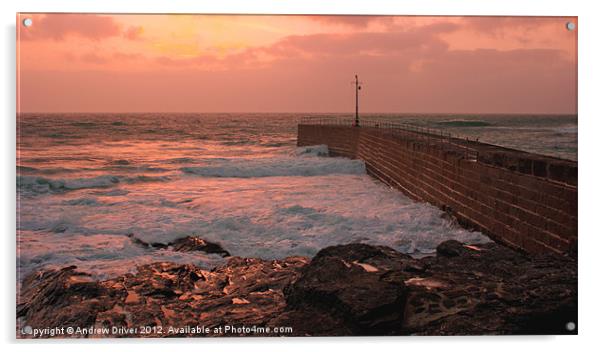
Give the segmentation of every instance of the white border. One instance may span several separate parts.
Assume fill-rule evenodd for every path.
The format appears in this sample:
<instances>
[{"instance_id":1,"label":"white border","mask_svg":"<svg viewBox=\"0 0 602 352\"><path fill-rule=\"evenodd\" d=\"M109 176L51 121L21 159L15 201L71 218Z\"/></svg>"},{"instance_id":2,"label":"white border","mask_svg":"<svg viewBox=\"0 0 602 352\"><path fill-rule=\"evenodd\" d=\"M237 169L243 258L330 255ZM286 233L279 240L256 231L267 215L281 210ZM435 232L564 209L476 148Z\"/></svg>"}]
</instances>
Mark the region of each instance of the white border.
<instances>
[{"instance_id":1,"label":"white border","mask_svg":"<svg viewBox=\"0 0 602 352\"><path fill-rule=\"evenodd\" d=\"M211 1L177 0L166 1L82 0L5 0L0 2L2 25L2 55L3 82L0 86L3 111L2 122L1 162L4 169L0 174L2 181L2 224L4 283L1 293L2 313L0 331L3 343L12 345L7 348L27 351L52 350L79 351L103 351L117 344L129 349L142 349L151 351L207 349L212 350L305 351L317 348L351 351L363 351L375 347L380 350L397 349L420 351L429 350L464 351L468 348L482 350L507 352L512 349L579 350L601 345L596 339L600 314L600 287L599 262L602 232L598 221L602 195L597 185L601 172L599 152L602 148L600 141L602 114L600 107L601 64L602 60L599 42L601 12L596 7L596 1L554 0L414 0L395 1L379 0L234 0ZM24 342L14 340L15 311L15 124L15 16L15 12L67 12L222 13L358 14L439 15L536 15L579 16L579 186L580 190L579 201L580 256L579 267L579 337L492 337L414 338L410 337L388 338L342 338L230 339L146 340L83 341L85 347L79 345L79 341L57 342Z\"/></svg>"}]
</instances>

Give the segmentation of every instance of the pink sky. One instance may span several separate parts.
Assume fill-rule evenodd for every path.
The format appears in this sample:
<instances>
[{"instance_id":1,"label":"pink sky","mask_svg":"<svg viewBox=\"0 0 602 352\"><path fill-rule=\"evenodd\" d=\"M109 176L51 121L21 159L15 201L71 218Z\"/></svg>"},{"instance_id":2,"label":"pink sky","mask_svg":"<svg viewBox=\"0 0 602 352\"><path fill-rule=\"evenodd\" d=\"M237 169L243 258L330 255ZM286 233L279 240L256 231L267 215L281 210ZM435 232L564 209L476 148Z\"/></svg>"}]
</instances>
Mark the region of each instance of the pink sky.
<instances>
[{"instance_id":1,"label":"pink sky","mask_svg":"<svg viewBox=\"0 0 602 352\"><path fill-rule=\"evenodd\" d=\"M364 84L361 94L360 110L364 112L432 113L576 113L577 79L577 31L566 31L565 23L577 18L474 17L281 16L145 15L37 14L20 14L18 18L18 81L19 111L26 112L351 112L354 108L353 76L357 73ZM33 26L26 28L20 24L24 18L33 18Z\"/></svg>"}]
</instances>

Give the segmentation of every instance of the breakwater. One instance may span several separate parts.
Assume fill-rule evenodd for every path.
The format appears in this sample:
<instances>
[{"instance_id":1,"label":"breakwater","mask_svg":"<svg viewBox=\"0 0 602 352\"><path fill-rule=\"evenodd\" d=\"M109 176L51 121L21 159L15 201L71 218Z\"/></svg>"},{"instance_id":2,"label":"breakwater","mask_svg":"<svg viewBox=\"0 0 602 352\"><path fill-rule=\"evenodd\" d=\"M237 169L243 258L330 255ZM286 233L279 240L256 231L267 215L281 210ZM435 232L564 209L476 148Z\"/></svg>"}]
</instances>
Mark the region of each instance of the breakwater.
<instances>
[{"instance_id":1,"label":"breakwater","mask_svg":"<svg viewBox=\"0 0 602 352\"><path fill-rule=\"evenodd\" d=\"M456 217L462 225L479 230L492 238L513 248L532 253L576 253L577 233L577 162L539 155L449 136L441 132L422 129L408 125L363 121L361 127L354 126L348 121L329 121L302 121L298 126L298 146L323 144L328 146L330 155L362 159L369 174L416 200L430 203L437 206Z\"/></svg>"}]
</instances>

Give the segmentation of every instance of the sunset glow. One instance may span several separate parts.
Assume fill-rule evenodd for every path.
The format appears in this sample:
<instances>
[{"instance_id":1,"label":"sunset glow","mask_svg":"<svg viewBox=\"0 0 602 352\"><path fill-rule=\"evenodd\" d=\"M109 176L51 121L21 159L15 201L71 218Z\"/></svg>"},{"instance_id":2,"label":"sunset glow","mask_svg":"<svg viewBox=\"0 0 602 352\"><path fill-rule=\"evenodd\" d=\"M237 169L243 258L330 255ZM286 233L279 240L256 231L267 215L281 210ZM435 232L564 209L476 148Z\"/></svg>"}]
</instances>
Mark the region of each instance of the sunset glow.
<instances>
[{"instance_id":1,"label":"sunset glow","mask_svg":"<svg viewBox=\"0 0 602 352\"><path fill-rule=\"evenodd\" d=\"M375 336L578 335L578 193L579 131L577 109L577 17L493 17L56 14L20 14L17 19L17 104L15 142L16 236L16 324L11 329L18 339L279 337Z\"/></svg>"},{"instance_id":2,"label":"sunset glow","mask_svg":"<svg viewBox=\"0 0 602 352\"><path fill-rule=\"evenodd\" d=\"M312 16L123 15L67 14L63 15L21 14L18 18L20 111L55 112L123 112L127 111L182 112L344 112L353 110L351 78L357 73L365 83L361 110L375 112L507 112L576 113L576 55L577 31L566 31L565 23L576 18ZM20 24L25 17L33 19L33 26L26 28Z\"/></svg>"}]
</instances>

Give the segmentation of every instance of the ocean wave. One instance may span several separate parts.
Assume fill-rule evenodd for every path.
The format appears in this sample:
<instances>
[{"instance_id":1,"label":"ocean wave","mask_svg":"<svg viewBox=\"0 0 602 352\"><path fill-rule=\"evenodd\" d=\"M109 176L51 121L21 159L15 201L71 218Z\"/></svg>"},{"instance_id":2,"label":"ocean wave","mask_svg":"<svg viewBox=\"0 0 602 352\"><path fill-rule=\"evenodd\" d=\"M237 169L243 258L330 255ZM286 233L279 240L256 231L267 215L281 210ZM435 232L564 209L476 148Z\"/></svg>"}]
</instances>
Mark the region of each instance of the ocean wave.
<instances>
[{"instance_id":1,"label":"ocean wave","mask_svg":"<svg viewBox=\"0 0 602 352\"><path fill-rule=\"evenodd\" d=\"M161 173L169 171L169 169L160 167L156 167L145 165L111 165L98 169L93 170L100 170L104 171L107 170L111 170L119 172L142 172L157 173Z\"/></svg>"},{"instance_id":2,"label":"ocean wave","mask_svg":"<svg viewBox=\"0 0 602 352\"><path fill-rule=\"evenodd\" d=\"M86 178L62 179L51 179L42 177L28 176L21 175L17 177L17 184L19 188L32 191L36 193L45 193L53 191L57 192L82 189L87 188L103 188L110 187L118 183L119 183L119 177L109 175Z\"/></svg>"},{"instance_id":3,"label":"ocean wave","mask_svg":"<svg viewBox=\"0 0 602 352\"><path fill-rule=\"evenodd\" d=\"M18 173L34 173L39 171L39 169L32 167L17 165L16 168Z\"/></svg>"},{"instance_id":4,"label":"ocean wave","mask_svg":"<svg viewBox=\"0 0 602 352\"><path fill-rule=\"evenodd\" d=\"M53 192L53 193L64 192L83 189L106 188L115 186L122 182L127 183L150 182L165 182L171 179L166 176L154 176L140 175L129 177L110 175L106 175L83 178L73 178L55 179L26 175L19 175L17 178L17 185L20 190L25 190L37 194Z\"/></svg>"},{"instance_id":5,"label":"ocean wave","mask_svg":"<svg viewBox=\"0 0 602 352\"><path fill-rule=\"evenodd\" d=\"M292 145L294 145L295 141L283 141L281 142L266 142L261 144L261 146L266 147L272 147L276 148L281 147Z\"/></svg>"},{"instance_id":6,"label":"ocean wave","mask_svg":"<svg viewBox=\"0 0 602 352\"><path fill-rule=\"evenodd\" d=\"M113 189L104 191L106 190L96 191L92 193L99 196L110 197L117 197L124 196L130 193L130 192L124 189Z\"/></svg>"},{"instance_id":7,"label":"ocean wave","mask_svg":"<svg viewBox=\"0 0 602 352\"><path fill-rule=\"evenodd\" d=\"M93 128L97 126L97 122L80 121L77 121L70 123L71 126L87 128Z\"/></svg>"},{"instance_id":8,"label":"ocean wave","mask_svg":"<svg viewBox=\"0 0 602 352\"><path fill-rule=\"evenodd\" d=\"M173 164L183 164L195 162L195 160L194 158L186 157L182 157L178 158L174 158L165 160L166 163Z\"/></svg>"},{"instance_id":9,"label":"ocean wave","mask_svg":"<svg viewBox=\"0 0 602 352\"><path fill-rule=\"evenodd\" d=\"M97 201L97 199L89 197L82 197L84 198L79 198L67 200L62 202L62 204L67 205L74 205L78 206L82 205L89 206L96 206L101 204Z\"/></svg>"},{"instance_id":10,"label":"ocean wave","mask_svg":"<svg viewBox=\"0 0 602 352\"><path fill-rule=\"evenodd\" d=\"M229 146L235 146L254 145L259 144L258 142L251 140L243 139L239 139L241 140L232 140L220 141L221 146L222 145Z\"/></svg>"},{"instance_id":11,"label":"ocean wave","mask_svg":"<svg viewBox=\"0 0 602 352\"><path fill-rule=\"evenodd\" d=\"M436 124L441 126L452 127L482 127L491 126L492 124L488 122L480 120L473 120L453 119L455 120L450 120L438 122Z\"/></svg>"},{"instance_id":12,"label":"ocean wave","mask_svg":"<svg viewBox=\"0 0 602 352\"><path fill-rule=\"evenodd\" d=\"M40 174L49 175L65 173L71 173L85 170L87 169L73 169L60 167L52 168L39 168L27 166L17 166L17 172L21 173L34 174Z\"/></svg>"},{"instance_id":13,"label":"ocean wave","mask_svg":"<svg viewBox=\"0 0 602 352\"><path fill-rule=\"evenodd\" d=\"M567 134L574 133L574 134L578 133L578 126L576 125L569 125L560 127L554 129L554 132L561 134Z\"/></svg>"},{"instance_id":14,"label":"ocean wave","mask_svg":"<svg viewBox=\"0 0 602 352\"><path fill-rule=\"evenodd\" d=\"M120 166L129 165L132 163L129 160L125 159L116 159L118 160L113 160L107 163L110 165L118 165Z\"/></svg>"},{"instance_id":15,"label":"ocean wave","mask_svg":"<svg viewBox=\"0 0 602 352\"><path fill-rule=\"evenodd\" d=\"M171 180L171 178L167 176L154 176L140 175L136 175L138 176L130 177L121 177L120 180L127 183L131 183L150 182L167 182Z\"/></svg>"},{"instance_id":16,"label":"ocean wave","mask_svg":"<svg viewBox=\"0 0 602 352\"><path fill-rule=\"evenodd\" d=\"M161 173L169 171L169 169L160 167L156 167L145 165L127 164L124 162L111 163L113 162L104 164L107 166L97 167L85 167L75 168L53 167L49 168L45 167L17 166L17 172L21 174L40 175L53 175L70 173L68 174L83 172L96 172L100 171L104 172L109 171L139 173Z\"/></svg>"},{"instance_id":17,"label":"ocean wave","mask_svg":"<svg viewBox=\"0 0 602 352\"><path fill-rule=\"evenodd\" d=\"M354 174L358 175L366 173L364 161L358 160L353 160L341 158L288 158L250 159L231 159L218 162L213 162L209 165L197 167L183 167L179 169L186 174L190 174L207 177L247 178L258 177L295 176L318 176L334 174Z\"/></svg>"},{"instance_id":18,"label":"ocean wave","mask_svg":"<svg viewBox=\"0 0 602 352\"><path fill-rule=\"evenodd\" d=\"M298 147L295 151L295 155L300 156L316 156L325 157L329 155L328 145L313 145L315 146L310 146Z\"/></svg>"}]
</instances>

